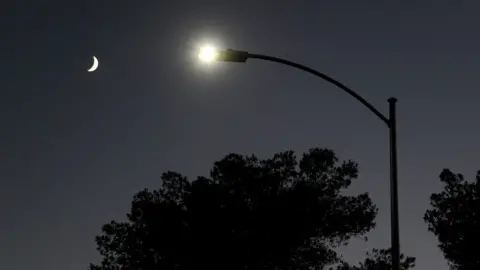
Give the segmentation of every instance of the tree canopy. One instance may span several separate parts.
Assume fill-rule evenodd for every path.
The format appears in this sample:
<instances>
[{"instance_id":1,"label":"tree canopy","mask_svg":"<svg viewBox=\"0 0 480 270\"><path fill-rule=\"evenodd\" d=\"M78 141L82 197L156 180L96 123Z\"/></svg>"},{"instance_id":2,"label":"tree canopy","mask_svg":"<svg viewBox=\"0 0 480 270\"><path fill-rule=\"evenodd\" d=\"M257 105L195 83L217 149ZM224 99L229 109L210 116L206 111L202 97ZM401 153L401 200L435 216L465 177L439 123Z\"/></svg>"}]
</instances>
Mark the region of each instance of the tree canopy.
<instances>
[{"instance_id":1,"label":"tree canopy","mask_svg":"<svg viewBox=\"0 0 480 270\"><path fill-rule=\"evenodd\" d=\"M342 195L341 191L347 188L358 176L358 165L352 161L339 161L334 152L328 149L315 148L305 152L298 162L293 151L281 152L268 159L260 159L253 155L249 156L230 154L215 163L209 177L199 177L191 182L177 172L166 172L161 176L162 184L159 189L139 191L134 197L126 221L112 221L102 227L102 233L96 237L97 249L103 258L99 265L91 264L89 270L106 270L135 269L140 270L163 269L168 270L213 269L245 270L250 269L323 269L336 263L342 262L341 257L333 248L348 243L349 239L363 235L374 227L377 209L367 193L351 196Z\"/></svg>"},{"instance_id":2,"label":"tree canopy","mask_svg":"<svg viewBox=\"0 0 480 270\"><path fill-rule=\"evenodd\" d=\"M428 225L428 229L436 235L439 241L439 247L443 252L445 257L449 262L452 269L463 270L480 269L480 257L477 249L480 238L480 171L477 172L476 181L467 183L462 174L454 173L445 168L440 175L440 181L445 185L443 190L439 193L433 193L430 198L431 208L426 211L424 218Z\"/></svg>"},{"instance_id":3,"label":"tree canopy","mask_svg":"<svg viewBox=\"0 0 480 270\"><path fill-rule=\"evenodd\" d=\"M391 249L374 249L370 252L367 252L366 259L357 266L351 266L347 263L343 263L337 266L335 270L392 270L392 262ZM415 265L416 258L412 257L405 257L402 253L400 256L400 269L405 270L412 269Z\"/></svg>"}]
</instances>

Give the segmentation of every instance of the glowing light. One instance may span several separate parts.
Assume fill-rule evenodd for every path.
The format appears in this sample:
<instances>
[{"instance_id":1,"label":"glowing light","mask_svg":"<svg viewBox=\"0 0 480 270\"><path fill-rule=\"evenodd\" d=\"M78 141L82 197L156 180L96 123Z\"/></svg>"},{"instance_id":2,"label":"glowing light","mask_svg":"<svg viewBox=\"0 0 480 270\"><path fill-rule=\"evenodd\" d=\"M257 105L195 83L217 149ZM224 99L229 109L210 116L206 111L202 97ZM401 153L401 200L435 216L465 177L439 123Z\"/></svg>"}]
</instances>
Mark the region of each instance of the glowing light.
<instances>
[{"instance_id":1,"label":"glowing light","mask_svg":"<svg viewBox=\"0 0 480 270\"><path fill-rule=\"evenodd\" d=\"M212 46L208 45L201 48L198 55L199 59L204 62L211 62L215 61L218 55L218 51Z\"/></svg>"}]
</instances>

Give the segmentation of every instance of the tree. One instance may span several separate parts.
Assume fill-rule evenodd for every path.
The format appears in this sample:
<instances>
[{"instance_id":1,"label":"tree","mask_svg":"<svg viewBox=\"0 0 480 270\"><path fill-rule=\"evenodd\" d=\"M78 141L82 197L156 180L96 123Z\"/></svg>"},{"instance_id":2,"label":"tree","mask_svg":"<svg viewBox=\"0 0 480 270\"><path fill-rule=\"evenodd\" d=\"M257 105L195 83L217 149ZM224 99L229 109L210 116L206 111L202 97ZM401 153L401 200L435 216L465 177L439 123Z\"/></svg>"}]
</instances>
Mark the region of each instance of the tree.
<instances>
[{"instance_id":1,"label":"tree","mask_svg":"<svg viewBox=\"0 0 480 270\"><path fill-rule=\"evenodd\" d=\"M391 249L374 249L370 252L367 252L367 256L364 262L360 263L359 266L351 266L346 263L341 264L334 269L339 270L392 270L392 264ZM406 257L401 253L400 260L401 262L400 267L402 270L406 270L411 269L415 266L415 258L411 257Z\"/></svg>"},{"instance_id":2,"label":"tree","mask_svg":"<svg viewBox=\"0 0 480 270\"><path fill-rule=\"evenodd\" d=\"M444 190L439 193L433 193L430 198L431 208L426 211L424 219L428 225L428 229L436 235L438 239L440 248L449 262L452 269L463 270L480 269L480 257L477 249L480 238L480 170L477 173L475 182L467 182L461 174L456 174L445 168L440 175L440 179L445 185Z\"/></svg>"},{"instance_id":3,"label":"tree","mask_svg":"<svg viewBox=\"0 0 480 270\"><path fill-rule=\"evenodd\" d=\"M341 262L341 257L333 250L336 246L347 244L350 238L361 236L373 228L377 210L367 193L354 196L341 195L341 191L347 188L358 175L358 165L352 161L339 161L332 150L315 148L302 155L299 163L293 151L275 154L273 158L261 160L253 155L249 156L230 154L215 163L209 177L199 177L193 182L175 171L162 174L162 186L157 190L143 190L135 195L125 222L112 221L102 227L102 234L96 237L97 249L104 258L99 265L90 264L90 270L112 270L129 269L142 270L163 269L168 270L213 269L245 270L250 269L325 269L329 265Z\"/></svg>"}]
</instances>

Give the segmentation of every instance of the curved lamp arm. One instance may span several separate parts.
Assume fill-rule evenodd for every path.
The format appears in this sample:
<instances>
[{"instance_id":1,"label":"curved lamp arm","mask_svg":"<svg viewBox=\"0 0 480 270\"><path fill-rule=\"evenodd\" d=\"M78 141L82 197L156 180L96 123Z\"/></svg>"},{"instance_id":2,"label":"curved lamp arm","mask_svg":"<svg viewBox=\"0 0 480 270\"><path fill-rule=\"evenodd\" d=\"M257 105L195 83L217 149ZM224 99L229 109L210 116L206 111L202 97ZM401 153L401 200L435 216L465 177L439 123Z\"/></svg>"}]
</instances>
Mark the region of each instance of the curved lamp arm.
<instances>
[{"instance_id":1,"label":"curved lamp arm","mask_svg":"<svg viewBox=\"0 0 480 270\"><path fill-rule=\"evenodd\" d=\"M274 62L280 63L286 65L305 71L333 84L340 88L360 102L365 106L373 113L390 127L391 125L390 120L381 113L372 105L357 93L338 81L320 72L306 66L290 61L276 57L258 54L252 54L244 51L240 51L229 49L224 51L219 52L216 60L220 61L233 62L246 62L250 58L255 59L259 59Z\"/></svg>"}]
</instances>

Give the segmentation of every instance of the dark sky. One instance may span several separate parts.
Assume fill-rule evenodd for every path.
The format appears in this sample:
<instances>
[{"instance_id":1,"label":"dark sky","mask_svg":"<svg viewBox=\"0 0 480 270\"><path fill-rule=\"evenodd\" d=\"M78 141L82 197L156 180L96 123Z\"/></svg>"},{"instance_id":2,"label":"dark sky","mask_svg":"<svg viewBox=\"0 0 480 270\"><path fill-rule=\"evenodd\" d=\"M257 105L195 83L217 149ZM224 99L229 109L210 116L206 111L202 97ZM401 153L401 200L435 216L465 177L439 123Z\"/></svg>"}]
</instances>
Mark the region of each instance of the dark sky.
<instances>
[{"instance_id":1,"label":"dark sky","mask_svg":"<svg viewBox=\"0 0 480 270\"><path fill-rule=\"evenodd\" d=\"M190 177L207 174L213 161L231 152L269 156L276 152L291 149L300 153L316 146L332 148L342 157L360 162L360 178L349 191L355 193L368 191L380 209L377 229L369 234L370 242L355 241L341 252L352 262L362 259L365 249L390 246L388 130L385 125L358 102L338 89L315 77L287 67L253 60L245 64L199 65L194 53L201 43L210 42L220 47L240 49L282 57L313 67L334 77L357 91L384 113L388 112L387 98L398 97L400 223L402 252L418 257L417 269L447 269L446 263L422 218L431 193L441 188L438 178L441 169L448 167L472 179L478 167L480 128L478 124L480 71L478 32L480 5L477 1L382 1L177 1L13 1L7 0L0 9L0 124L0 199L1 207L0 269L79 270L98 259L93 238L103 224L113 219L123 219L133 194L140 189L158 187L160 174L167 170L176 170ZM86 73L94 55L100 59L100 67L95 73Z\"/></svg>"}]
</instances>

